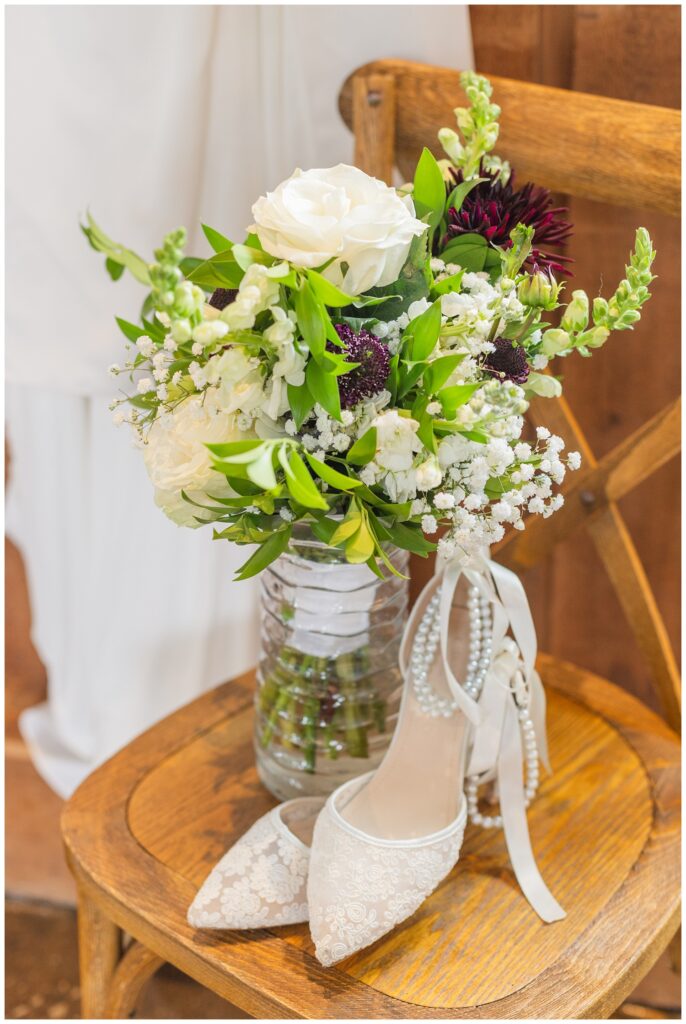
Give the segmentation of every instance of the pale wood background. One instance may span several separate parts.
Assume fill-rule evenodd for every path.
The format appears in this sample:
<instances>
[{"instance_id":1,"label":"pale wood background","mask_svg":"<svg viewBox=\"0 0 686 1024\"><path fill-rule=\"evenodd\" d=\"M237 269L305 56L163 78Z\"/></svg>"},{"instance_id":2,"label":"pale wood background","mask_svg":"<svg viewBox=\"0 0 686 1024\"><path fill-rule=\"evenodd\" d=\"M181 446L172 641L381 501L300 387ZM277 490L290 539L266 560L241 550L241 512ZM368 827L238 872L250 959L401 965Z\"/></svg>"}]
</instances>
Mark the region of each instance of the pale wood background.
<instances>
[{"instance_id":1,"label":"pale wood background","mask_svg":"<svg viewBox=\"0 0 686 1024\"><path fill-rule=\"evenodd\" d=\"M652 299L638 329L615 336L589 360L571 358L565 364L565 392L597 455L602 455L678 395L680 372L680 224L668 216L574 199L569 205L575 232L569 251L577 261L569 288L582 287L594 296L604 280L603 293L608 294L620 278L637 223L649 228L658 254ZM502 5L471 5L470 12L477 71L623 99L674 107L680 106L680 9L673 5ZM581 534L559 547L550 563L530 573L527 582L542 649L587 667L629 689L657 708L648 674L591 542ZM676 459L620 503L676 649L679 642L679 465Z\"/></svg>"}]
</instances>

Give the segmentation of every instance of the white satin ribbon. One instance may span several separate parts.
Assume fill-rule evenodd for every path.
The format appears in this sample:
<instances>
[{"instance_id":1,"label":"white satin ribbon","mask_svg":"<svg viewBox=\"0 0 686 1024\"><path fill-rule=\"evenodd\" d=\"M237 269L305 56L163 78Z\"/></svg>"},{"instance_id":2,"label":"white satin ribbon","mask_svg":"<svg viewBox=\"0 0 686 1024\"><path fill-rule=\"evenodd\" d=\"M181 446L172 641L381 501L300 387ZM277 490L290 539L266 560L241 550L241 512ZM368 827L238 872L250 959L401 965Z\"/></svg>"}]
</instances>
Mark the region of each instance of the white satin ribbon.
<instances>
[{"instance_id":1,"label":"white satin ribbon","mask_svg":"<svg viewBox=\"0 0 686 1024\"><path fill-rule=\"evenodd\" d=\"M468 761L467 775L478 775L481 782L496 781L507 848L515 875L527 899L543 921L552 922L567 916L549 891L536 865L527 824L519 709L527 708L533 723L540 759L550 773L545 726L545 696L541 680L535 668L537 648L536 634L524 588L516 575L483 554L472 561L467 569L454 562L447 563L427 586L416 605L405 635L414 636L413 624L425 606L424 598L440 586L440 646L442 665L453 698L473 725L471 750ZM493 624L492 659L478 702L467 695L451 669L448 658L448 641L452 603L459 580L462 574L491 603ZM405 643L401 663L405 673L408 649Z\"/></svg>"}]
</instances>

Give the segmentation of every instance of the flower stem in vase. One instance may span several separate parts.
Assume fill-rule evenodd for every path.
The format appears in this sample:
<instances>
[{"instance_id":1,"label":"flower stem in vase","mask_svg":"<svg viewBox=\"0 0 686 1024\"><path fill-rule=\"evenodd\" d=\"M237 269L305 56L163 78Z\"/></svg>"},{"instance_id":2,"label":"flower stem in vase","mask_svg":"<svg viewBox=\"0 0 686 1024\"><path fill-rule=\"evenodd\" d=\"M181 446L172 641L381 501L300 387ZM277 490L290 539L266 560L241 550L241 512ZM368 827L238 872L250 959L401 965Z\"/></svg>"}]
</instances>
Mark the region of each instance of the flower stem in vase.
<instances>
[{"instance_id":1,"label":"flower stem in vase","mask_svg":"<svg viewBox=\"0 0 686 1024\"><path fill-rule=\"evenodd\" d=\"M343 711L346 748L349 755L353 757L368 758L368 751L367 733L364 726L359 725L360 709L357 692L355 673L355 653L345 653L338 656L336 666L340 684L341 693L344 698Z\"/></svg>"}]
</instances>

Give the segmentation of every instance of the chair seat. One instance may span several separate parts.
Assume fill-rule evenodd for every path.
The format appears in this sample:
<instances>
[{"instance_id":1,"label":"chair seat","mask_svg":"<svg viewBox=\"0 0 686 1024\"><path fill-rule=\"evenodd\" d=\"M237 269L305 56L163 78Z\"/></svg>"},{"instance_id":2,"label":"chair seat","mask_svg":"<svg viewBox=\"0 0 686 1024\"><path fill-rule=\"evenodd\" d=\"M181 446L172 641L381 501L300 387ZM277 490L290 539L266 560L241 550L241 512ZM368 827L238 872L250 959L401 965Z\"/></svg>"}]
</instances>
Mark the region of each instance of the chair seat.
<instances>
[{"instance_id":1,"label":"chair seat","mask_svg":"<svg viewBox=\"0 0 686 1024\"><path fill-rule=\"evenodd\" d=\"M318 965L306 925L248 932L198 932L185 923L186 910L202 880L227 847L275 802L258 781L252 747L252 676L244 676L210 692L147 731L89 777L69 801L63 814L63 832L70 864L80 886L110 918L149 949L254 1016L318 1018L608 1017L646 972L677 930L679 915L679 740L656 715L616 686L577 667L541 655L538 664L549 694L548 724L553 775L545 780L529 814L532 842L543 876L568 913L564 921L544 926L523 898L512 874L501 831L468 828L459 864L412 918L370 948L328 970Z\"/></svg>"}]
</instances>

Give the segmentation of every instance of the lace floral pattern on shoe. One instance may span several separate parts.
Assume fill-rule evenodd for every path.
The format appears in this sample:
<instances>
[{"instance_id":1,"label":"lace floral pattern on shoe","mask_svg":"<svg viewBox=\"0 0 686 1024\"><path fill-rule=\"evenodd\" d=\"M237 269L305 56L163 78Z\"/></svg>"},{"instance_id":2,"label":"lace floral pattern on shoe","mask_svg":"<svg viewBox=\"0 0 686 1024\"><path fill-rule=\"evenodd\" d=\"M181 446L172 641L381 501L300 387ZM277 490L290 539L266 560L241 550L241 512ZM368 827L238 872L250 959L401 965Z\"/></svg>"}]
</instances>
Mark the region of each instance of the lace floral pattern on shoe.
<instances>
[{"instance_id":1,"label":"lace floral pattern on shoe","mask_svg":"<svg viewBox=\"0 0 686 1024\"><path fill-rule=\"evenodd\" d=\"M223 857L212 870L196 896L188 912L188 922L194 927L224 929L246 929L298 923L308 920L306 888L310 854L309 848L293 834L283 820L282 813L289 805L275 808L257 821ZM321 801L307 799L291 802L291 816L297 817L298 812L311 814L314 806Z\"/></svg>"},{"instance_id":2,"label":"lace floral pattern on shoe","mask_svg":"<svg viewBox=\"0 0 686 1024\"><path fill-rule=\"evenodd\" d=\"M345 825L328 802L320 815L315 827L308 885L308 899L310 907L310 927L317 957L323 965L329 966L371 944L399 923L412 915L456 864L462 842L466 816L464 807L453 825L432 837L420 840L396 842L377 840Z\"/></svg>"}]
</instances>

